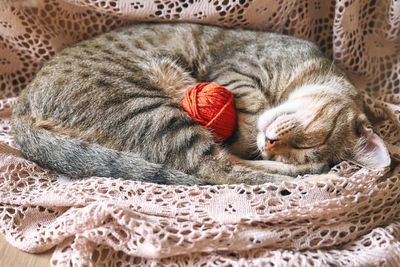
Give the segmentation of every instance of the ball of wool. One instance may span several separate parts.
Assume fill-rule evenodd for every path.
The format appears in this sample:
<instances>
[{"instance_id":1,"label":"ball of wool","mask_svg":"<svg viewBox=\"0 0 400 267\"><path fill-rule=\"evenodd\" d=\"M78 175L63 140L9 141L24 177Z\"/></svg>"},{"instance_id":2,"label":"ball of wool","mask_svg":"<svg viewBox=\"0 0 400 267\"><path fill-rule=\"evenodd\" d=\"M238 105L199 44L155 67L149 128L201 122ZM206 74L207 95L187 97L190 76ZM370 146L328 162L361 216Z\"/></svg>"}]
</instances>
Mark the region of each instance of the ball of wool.
<instances>
[{"instance_id":1,"label":"ball of wool","mask_svg":"<svg viewBox=\"0 0 400 267\"><path fill-rule=\"evenodd\" d=\"M233 93L215 82L211 82L209 83L198 83L196 84L185 92L185 96L182 105L183 109L188 113L190 117L209 129L214 134L216 142L223 142L232 134L236 126L236 112L234 106Z\"/></svg>"}]
</instances>

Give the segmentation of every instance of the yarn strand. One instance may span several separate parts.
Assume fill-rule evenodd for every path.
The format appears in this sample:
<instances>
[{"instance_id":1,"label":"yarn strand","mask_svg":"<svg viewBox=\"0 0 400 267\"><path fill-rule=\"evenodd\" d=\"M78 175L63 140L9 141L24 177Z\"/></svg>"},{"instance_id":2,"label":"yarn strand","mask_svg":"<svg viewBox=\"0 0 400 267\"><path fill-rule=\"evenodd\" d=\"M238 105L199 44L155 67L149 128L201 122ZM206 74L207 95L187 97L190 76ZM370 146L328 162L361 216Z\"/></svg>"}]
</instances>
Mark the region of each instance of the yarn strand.
<instances>
[{"instance_id":1,"label":"yarn strand","mask_svg":"<svg viewBox=\"0 0 400 267\"><path fill-rule=\"evenodd\" d=\"M222 142L231 136L236 127L236 114L233 101L234 97L234 94L214 81L209 83L197 83L186 91L182 106L189 116L210 130L214 135L217 142Z\"/></svg>"}]
</instances>

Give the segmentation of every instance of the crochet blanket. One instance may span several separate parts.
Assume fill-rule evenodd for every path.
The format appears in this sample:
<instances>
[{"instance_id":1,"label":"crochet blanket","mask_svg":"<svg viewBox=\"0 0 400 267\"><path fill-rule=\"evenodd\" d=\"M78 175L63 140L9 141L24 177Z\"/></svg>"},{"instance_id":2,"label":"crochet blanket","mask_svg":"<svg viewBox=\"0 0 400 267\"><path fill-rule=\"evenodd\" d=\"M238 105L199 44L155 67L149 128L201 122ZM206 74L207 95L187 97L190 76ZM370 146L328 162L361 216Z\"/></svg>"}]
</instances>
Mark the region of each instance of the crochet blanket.
<instances>
[{"instance_id":1,"label":"crochet blanket","mask_svg":"<svg viewBox=\"0 0 400 267\"><path fill-rule=\"evenodd\" d=\"M132 265L217 266L293 265L338 266L398 266L400 258L400 97L400 2L395 0L324 1L256 0L170 1L120 0L3 0L0 4L0 228L10 244L33 254L56 247L50 263L54 266ZM324 182L310 182L299 179L295 183L268 184L261 185L175 186L156 185L111 178L97 178L73 179L50 172L21 157L13 141L10 117L16 97L40 68L54 53L71 44L94 35L138 20L167 21L186 21L260 29L298 36L315 42L344 70L362 93L368 114L376 130L386 143L393 160L392 170L368 171L342 161L330 171L339 173L342 178Z\"/></svg>"}]
</instances>

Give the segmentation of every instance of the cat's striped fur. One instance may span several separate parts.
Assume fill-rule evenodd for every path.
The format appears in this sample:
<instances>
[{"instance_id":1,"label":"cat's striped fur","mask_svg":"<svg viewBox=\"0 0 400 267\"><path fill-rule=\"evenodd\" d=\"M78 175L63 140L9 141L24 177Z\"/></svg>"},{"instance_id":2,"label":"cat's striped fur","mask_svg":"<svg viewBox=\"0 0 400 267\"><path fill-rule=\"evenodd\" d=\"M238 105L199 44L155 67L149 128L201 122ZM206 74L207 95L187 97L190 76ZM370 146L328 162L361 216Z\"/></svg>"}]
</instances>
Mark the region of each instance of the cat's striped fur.
<instances>
[{"instance_id":1,"label":"cat's striped fur","mask_svg":"<svg viewBox=\"0 0 400 267\"><path fill-rule=\"evenodd\" d=\"M252 184L279 181L298 174L320 172L324 166L347 159L372 168L387 166L390 160L381 140L369 130L369 124L362 110L362 105L358 92L344 76L320 51L314 44L297 38L270 33L187 24L137 24L95 37L63 50L46 64L20 96L13 114L13 126L16 143L26 157L56 171L74 176L111 176L167 184L240 183ZM239 125L236 132L222 147L214 142L211 134L184 113L180 106L185 90L195 83L215 81L234 92ZM261 157L268 160L249 160Z\"/></svg>"}]
</instances>

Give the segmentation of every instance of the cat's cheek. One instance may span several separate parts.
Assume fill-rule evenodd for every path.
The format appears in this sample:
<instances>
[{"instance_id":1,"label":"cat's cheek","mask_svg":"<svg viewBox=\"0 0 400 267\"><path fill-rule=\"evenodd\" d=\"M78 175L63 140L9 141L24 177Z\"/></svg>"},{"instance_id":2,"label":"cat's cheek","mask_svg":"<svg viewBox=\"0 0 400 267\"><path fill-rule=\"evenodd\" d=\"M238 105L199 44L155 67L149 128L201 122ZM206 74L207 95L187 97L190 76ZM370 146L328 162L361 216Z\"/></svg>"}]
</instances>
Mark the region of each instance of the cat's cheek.
<instances>
[{"instance_id":1,"label":"cat's cheek","mask_svg":"<svg viewBox=\"0 0 400 267\"><path fill-rule=\"evenodd\" d=\"M264 133L262 132L258 132L257 137L257 146L260 151L263 152L265 151L265 138L266 138Z\"/></svg>"},{"instance_id":2,"label":"cat's cheek","mask_svg":"<svg viewBox=\"0 0 400 267\"><path fill-rule=\"evenodd\" d=\"M257 121L257 129L261 132L265 132L266 128L272 123L272 120L270 118L272 117L272 113L271 110L267 110L261 115L259 117Z\"/></svg>"}]
</instances>

